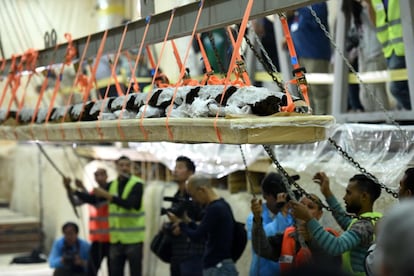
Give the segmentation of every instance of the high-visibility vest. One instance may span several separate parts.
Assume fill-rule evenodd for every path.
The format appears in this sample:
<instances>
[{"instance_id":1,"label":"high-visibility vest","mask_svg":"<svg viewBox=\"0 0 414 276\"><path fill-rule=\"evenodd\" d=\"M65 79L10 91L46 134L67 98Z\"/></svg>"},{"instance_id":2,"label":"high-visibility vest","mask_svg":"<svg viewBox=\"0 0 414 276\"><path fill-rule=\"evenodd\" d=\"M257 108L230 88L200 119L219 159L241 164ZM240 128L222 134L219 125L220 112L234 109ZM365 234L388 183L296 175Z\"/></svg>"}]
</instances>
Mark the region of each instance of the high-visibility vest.
<instances>
[{"instance_id":1,"label":"high-visibility vest","mask_svg":"<svg viewBox=\"0 0 414 276\"><path fill-rule=\"evenodd\" d=\"M400 5L399 0L388 0L388 7L385 7L382 0L371 0L376 17L377 37L381 44L382 44L384 55L387 59L391 56L394 51L397 56L404 56L405 54L403 39L403 31L400 16Z\"/></svg>"},{"instance_id":2,"label":"high-visibility vest","mask_svg":"<svg viewBox=\"0 0 414 276\"><path fill-rule=\"evenodd\" d=\"M106 202L104 205L98 206L89 205L89 237L90 241L95 242L109 242L109 236L108 209L108 205Z\"/></svg>"},{"instance_id":3,"label":"high-visibility vest","mask_svg":"<svg viewBox=\"0 0 414 276\"><path fill-rule=\"evenodd\" d=\"M109 215L110 237L110 243L114 243L129 244L143 242L145 237L145 221L143 203L139 210L133 209L126 209L111 202L109 205ZM127 198L135 185L143 185L141 179L132 175L126 184L122 193L123 194L119 196L123 199L127 199ZM118 180L114 180L110 185L109 192L111 195L118 196Z\"/></svg>"},{"instance_id":4,"label":"high-visibility vest","mask_svg":"<svg viewBox=\"0 0 414 276\"><path fill-rule=\"evenodd\" d=\"M296 228L293 226L286 228L283 236L281 252L279 260L280 268L281 275L285 275L293 268L308 264L312 262L312 253L308 247L301 247L296 240L295 237ZM334 230L330 228L324 228L336 236L339 234Z\"/></svg>"},{"instance_id":5,"label":"high-visibility vest","mask_svg":"<svg viewBox=\"0 0 414 276\"><path fill-rule=\"evenodd\" d=\"M355 272L352 267L351 250L342 254L343 269L352 275L361 275L361 276L365 275L365 272ZM362 214L361 213L361 217L377 218L381 218L382 214L378 212L367 212ZM356 218L351 221L351 222L347 229L348 231L354 223L359 220ZM370 220L375 224L376 220Z\"/></svg>"}]
</instances>

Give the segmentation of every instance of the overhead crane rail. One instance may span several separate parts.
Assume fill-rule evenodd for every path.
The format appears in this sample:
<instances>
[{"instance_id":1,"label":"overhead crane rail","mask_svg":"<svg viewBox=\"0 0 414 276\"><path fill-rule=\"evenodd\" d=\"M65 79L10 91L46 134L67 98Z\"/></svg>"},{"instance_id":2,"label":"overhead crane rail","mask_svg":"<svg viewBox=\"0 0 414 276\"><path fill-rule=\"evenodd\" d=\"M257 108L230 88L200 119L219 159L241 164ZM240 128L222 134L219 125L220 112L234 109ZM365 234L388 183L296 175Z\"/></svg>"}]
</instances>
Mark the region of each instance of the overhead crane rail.
<instances>
[{"instance_id":1,"label":"overhead crane rail","mask_svg":"<svg viewBox=\"0 0 414 276\"><path fill-rule=\"evenodd\" d=\"M143 120L143 127L150 133L147 138L138 128L137 120L127 120L105 121L99 122L99 127L94 122L53 123L22 125L4 126L0 127L0 138L15 140L68 141L102 142L115 141L167 141L188 143L196 143L207 142L237 144L247 143L256 144L265 144L308 143L327 139L327 130L334 122L334 118L330 116L317 116L294 114L278 114L277 116L257 117L220 118L212 124L213 118L152 118ZM152 16L149 31L144 40L147 45L159 42L166 38L165 29L169 26L168 39L173 39L188 35L192 32L194 25L188 22L194 22L201 4L197 2L184 6L174 9L174 20L170 26L171 10ZM204 32L237 23L242 20L248 0L213 0L204 2L203 11L197 25L197 32ZM285 10L307 5L320 1L288 0L273 1L267 0L256 0L249 17L251 19L281 12ZM123 44L124 49L136 48L141 41L149 19L143 19L128 24L128 29ZM78 53L83 53L88 57L94 57L99 49L104 32L88 35L89 43L87 47L87 38L82 38L71 41ZM59 61L67 59L67 45L62 44L57 48L50 48L39 51L36 67L49 65L53 59ZM102 53L116 52L122 34L126 29L123 25L106 31L106 42ZM173 134L173 140L167 133L165 126L166 119ZM217 138L218 129L222 136L222 140Z\"/></svg>"}]
</instances>

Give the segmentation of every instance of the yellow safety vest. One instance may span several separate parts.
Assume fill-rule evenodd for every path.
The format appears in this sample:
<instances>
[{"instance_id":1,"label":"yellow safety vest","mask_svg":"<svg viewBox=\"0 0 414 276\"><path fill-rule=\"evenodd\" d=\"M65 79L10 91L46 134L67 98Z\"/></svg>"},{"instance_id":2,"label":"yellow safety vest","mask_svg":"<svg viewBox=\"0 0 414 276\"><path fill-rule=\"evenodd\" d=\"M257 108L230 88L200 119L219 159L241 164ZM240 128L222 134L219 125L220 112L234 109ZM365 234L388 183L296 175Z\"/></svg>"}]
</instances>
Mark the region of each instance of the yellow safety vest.
<instances>
[{"instance_id":1,"label":"yellow safety vest","mask_svg":"<svg viewBox=\"0 0 414 276\"><path fill-rule=\"evenodd\" d=\"M110 238L110 243L114 243L129 244L143 242L145 238L145 220L143 202L139 210L133 209L126 209L113 203L109 203L109 216ZM127 198L135 184L136 183L144 183L141 179L135 176L131 176L126 185L120 197L123 199ZM111 195L118 196L118 180L114 180L110 185L109 192ZM140 186L144 184L136 184Z\"/></svg>"},{"instance_id":2,"label":"yellow safety vest","mask_svg":"<svg viewBox=\"0 0 414 276\"><path fill-rule=\"evenodd\" d=\"M373 9L374 9L376 17L377 38L382 45L385 58L390 58L393 52L398 56L404 56L405 52L403 40L403 33L401 21L400 16L400 5L399 0L389 0L387 10L384 5L382 0L372 0Z\"/></svg>"},{"instance_id":3,"label":"yellow safety vest","mask_svg":"<svg viewBox=\"0 0 414 276\"><path fill-rule=\"evenodd\" d=\"M365 272L356 272L352 269L351 254L352 249L342 254L342 260L343 264L342 264L344 271L348 272L350 275L357 276L365 276ZM378 212L369 212L361 214L361 217L380 218L382 217L382 214ZM354 218L356 219L353 219L349 226L347 230L351 228L351 227L358 219ZM375 226L376 221L377 220L371 220L374 224ZM374 236L373 240L373 242L375 238Z\"/></svg>"}]
</instances>

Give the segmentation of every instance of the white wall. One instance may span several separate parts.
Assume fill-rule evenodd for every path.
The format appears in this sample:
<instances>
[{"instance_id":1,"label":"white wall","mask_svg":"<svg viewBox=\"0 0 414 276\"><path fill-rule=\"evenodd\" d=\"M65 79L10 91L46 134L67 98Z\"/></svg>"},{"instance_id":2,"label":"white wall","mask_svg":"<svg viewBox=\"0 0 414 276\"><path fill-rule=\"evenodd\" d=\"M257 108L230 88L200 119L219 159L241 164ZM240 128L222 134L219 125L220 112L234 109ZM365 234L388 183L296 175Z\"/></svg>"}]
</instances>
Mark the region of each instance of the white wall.
<instances>
[{"instance_id":1,"label":"white wall","mask_svg":"<svg viewBox=\"0 0 414 276\"><path fill-rule=\"evenodd\" d=\"M51 31L53 27L58 34L57 41L59 43L66 42L64 38L64 33L71 33L74 38L85 36L96 31L96 21L95 0L73 0L69 1L55 0L39 0L35 1L19 0L2 0L0 4L0 21L2 25L2 29L1 36L6 57L11 57L12 54L19 54L30 48L39 49L44 49L44 35L46 31Z\"/></svg>"}]
</instances>

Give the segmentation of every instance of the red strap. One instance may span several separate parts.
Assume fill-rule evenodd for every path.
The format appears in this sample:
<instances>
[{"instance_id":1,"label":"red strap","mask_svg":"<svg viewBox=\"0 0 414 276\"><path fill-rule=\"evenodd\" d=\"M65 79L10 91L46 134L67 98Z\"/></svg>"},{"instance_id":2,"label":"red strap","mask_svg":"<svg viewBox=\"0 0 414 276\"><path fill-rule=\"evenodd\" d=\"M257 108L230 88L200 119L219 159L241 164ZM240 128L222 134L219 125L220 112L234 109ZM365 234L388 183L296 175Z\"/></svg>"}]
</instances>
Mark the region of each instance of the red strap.
<instances>
[{"instance_id":1,"label":"red strap","mask_svg":"<svg viewBox=\"0 0 414 276\"><path fill-rule=\"evenodd\" d=\"M245 63L244 62L243 59L242 59L239 51L237 51L236 54L236 64L235 68L237 68L235 71L236 79L237 82L240 78L241 75L241 84L244 85L251 85L250 79L247 73L244 68L239 68L238 66ZM231 42L233 47L235 48L235 45L236 43L233 36L233 33L230 27L227 27L227 31Z\"/></svg>"},{"instance_id":2,"label":"red strap","mask_svg":"<svg viewBox=\"0 0 414 276\"><path fill-rule=\"evenodd\" d=\"M21 81L21 77L23 69L23 65L26 59L24 55L20 57L20 61L16 67L16 71L11 74L11 80L10 84L11 92L11 97L8 104L6 113L6 117L7 117L11 109L13 102L15 103L18 108L19 104L17 97L17 91L20 86Z\"/></svg>"},{"instance_id":3,"label":"red strap","mask_svg":"<svg viewBox=\"0 0 414 276\"><path fill-rule=\"evenodd\" d=\"M214 123L214 127L216 131L216 135L220 143L222 143L222 139L221 134L217 126L218 118L222 102L223 102L226 90L229 83L230 77L235 65L236 58L242 42L247 25L250 14L253 4L254 0L249 0L241 23L240 28L239 34L235 45L233 51L228 70L226 77L224 81L224 85L221 98L220 101L219 109L215 117Z\"/></svg>"},{"instance_id":4,"label":"red strap","mask_svg":"<svg viewBox=\"0 0 414 276\"><path fill-rule=\"evenodd\" d=\"M0 67L0 72L2 73L4 71L6 63L6 59L4 57L2 60L2 63Z\"/></svg>"},{"instance_id":5,"label":"red strap","mask_svg":"<svg viewBox=\"0 0 414 276\"><path fill-rule=\"evenodd\" d=\"M49 75L52 69L51 70L51 65L55 63L55 59L56 53L59 47L59 44L56 44L54 48L54 53L49 65L46 69L46 75L44 80L43 81L35 107L31 120L30 127L30 131L32 139L34 140L33 126L37 116L44 94L45 91L48 85Z\"/></svg>"},{"instance_id":6,"label":"red strap","mask_svg":"<svg viewBox=\"0 0 414 276\"><path fill-rule=\"evenodd\" d=\"M11 60L10 70L7 78L6 83L3 89L2 95L0 99L0 108L2 105L6 94L10 84L15 74L17 69L16 64L17 55L12 55Z\"/></svg>"},{"instance_id":7,"label":"red strap","mask_svg":"<svg viewBox=\"0 0 414 276\"><path fill-rule=\"evenodd\" d=\"M38 55L38 51L37 51L33 49L29 49L25 54L26 58L26 68L30 73L23 91L22 97L20 102L19 103L18 109L16 115L16 120L18 120L21 111L24 105L24 101L27 93L27 89L30 82L33 76L37 72L35 71Z\"/></svg>"},{"instance_id":8,"label":"red strap","mask_svg":"<svg viewBox=\"0 0 414 276\"><path fill-rule=\"evenodd\" d=\"M144 31L143 38L142 36L141 41L137 56L135 62L134 67L131 73L134 77L141 56L144 44L148 31L150 24L151 17L147 15L146 20L146 27ZM120 120L121 122L123 116L123 112L125 109L127 101L127 97L125 97L120 114L119 114L117 126L121 137L121 141L125 139L125 134L122 129L121 127ZM126 95L128 95L131 87L130 83L127 90ZM137 84L137 82L134 83Z\"/></svg>"},{"instance_id":9,"label":"red strap","mask_svg":"<svg viewBox=\"0 0 414 276\"><path fill-rule=\"evenodd\" d=\"M87 93L84 94L83 100L84 104L88 99L90 95L90 90L91 92L92 87L96 80L95 75L96 77L96 72L100 62L100 60L102 56L106 40L107 36L108 30L105 30L104 34L99 47L97 54L95 58L95 62L92 68L91 73L91 77L89 81L88 86L86 90Z\"/></svg>"},{"instance_id":10,"label":"red strap","mask_svg":"<svg viewBox=\"0 0 414 276\"><path fill-rule=\"evenodd\" d=\"M174 8L171 12L171 14L167 28L162 46L157 64L155 67L154 73L151 84L151 90L147 93L146 102L143 112L140 119L140 128L145 140L149 139L148 138L148 133L145 129L143 123L144 118L148 104L149 101L152 95L153 91L154 84L156 79L160 64L165 48L165 47L168 37L172 24L174 18L175 10ZM148 47L147 49L149 58L151 55ZM150 60L151 64L153 61Z\"/></svg>"},{"instance_id":11,"label":"red strap","mask_svg":"<svg viewBox=\"0 0 414 276\"><path fill-rule=\"evenodd\" d=\"M171 44L173 49L173 51L178 67L179 70L181 71L181 70L184 65L182 63L177 47L174 41L175 40L171 40Z\"/></svg>"},{"instance_id":12,"label":"red strap","mask_svg":"<svg viewBox=\"0 0 414 276\"><path fill-rule=\"evenodd\" d=\"M210 64L203 44L201 40L201 36L202 35L198 34L196 35L200 50L203 60L205 66L206 72L204 75L203 79L201 82L202 85L208 84L207 83L213 71Z\"/></svg>"},{"instance_id":13,"label":"red strap","mask_svg":"<svg viewBox=\"0 0 414 276\"><path fill-rule=\"evenodd\" d=\"M74 92L76 89L76 87L82 78L81 82L83 82L83 87L87 87L87 79L82 73L83 68L83 64L90 41L91 36L89 35L86 42L81 58L79 61L79 65L77 70L70 94L67 101L65 105L65 111L62 117L60 127L63 141L64 139L65 141L65 134L63 126L63 124L66 120L66 118L69 108L70 104L71 104Z\"/></svg>"},{"instance_id":14,"label":"red strap","mask_svg":"<svg viewBox=\"0 0 414 276\"><path fill-rule=\"evenodd\" d=\"M295 106L292 99L290 92L288 91L288 87L289 83L293 83L291 82L286 82L285 85L285 91L287 99L287 106L282 107L281 110L284 112L293 112L295 107Z\"/></svg>"},{"instance_id":15,"label":"red strap","mask_svg":"<svg viewBox=\"0 0 414 276\"><path fill-rule=\"evenodd\" d=\"M65 57L64 62L61 66L59 73L59 74L56 79L54 88L50 102L45 120L44 127L46 136L46 140L48 140L48 130L47 126L53 110L55 101L59 91L62 77L65 66L71 64L72 60L76 55L76 50L73 45L71 36L69 33L65 33L64 37L68 40L68 44Z\"/></svg>"},{"instance_id":16,"label":"red strap","mask_svg":"<svg viewBox=\"0 0 414 276\"><path fill-rule=\"evenodd\" d=\"M204 0L201 0L197 16L194 25L190 40L187 46L186 52L184 57L183 66L181 66L179 78L178 82L176 83L172 99L171 100L170 107L169 105L166 121L166 126L168 134L170 139L173 140L173 134L169 126L169 118L173 108L176 97L177 91L180 84L186 73L186 70L185 65L187 60L189 56L190 50L192 47L192 41L193 41L200 18L201 14L204 4Z\"/></svg>"},{"instance_id":17,"label":"red strap","mask_svg":"<svg viewBox=\"0 0 414 276\"><path fill-rule=\"evenodd\" d=\"M149 47L150 46L146 46L146 50L147 54L151 67L151 68L155 70L156 66L156 64L153 57L152 53Z\"/></svg>"},{"instance_id":18,"label":"red strap","mask_svg":"<svg viewBox=\"0 0 414 276\"><path fill-rule=\"evenodd\" d=\"M291 63L294 70L295 78L298 79L304 79L305 77L302 71L300 70L295 70L300 68L299 62L297 56L292 37L291 36L287 19L285 15L280 15L280 19L285 36L287 45L291 59ZM303 96L305 100L307 105L310 106L310 103L308 95L308 89L307 84L303 83L296 83Z\"/></svg>"},{"instance_id":19,"label":"red strap","mask_svg":"<svg viewBox=\"0 0 414 276\"><path fill-rule=\"evenodd\" d=\"M77 51L75 47L73 45L72 37L70 33L65 33L64 36L65 38L68 42L68 44L65 57L65 65L68 65L72 63L72 59L76 57L77 53Z\"/></svg>"},{"instance_id":20,"label":"red strap","mask_svg":"<svg viewBox=\"0 0 414 276\"><path fill-rule=\"evenodd\" d=\"M125 26L123 32L115 58L114 64L112 66L112 70L111 74L115 81L116 88L118 93L118 97L124 95L120 86L119 83L118 79L116 75L116 68L118 63L122 48L128 28L128 24L125 24ZM102 101L101 107L99 113L96 127L101 139L103 139L103 134L101 129L100 126L101 119L100 119L105 106L105 101ZM104 97L105 100L107 98L110 84L109 82Z\"/></svg>"}]
</instances>

